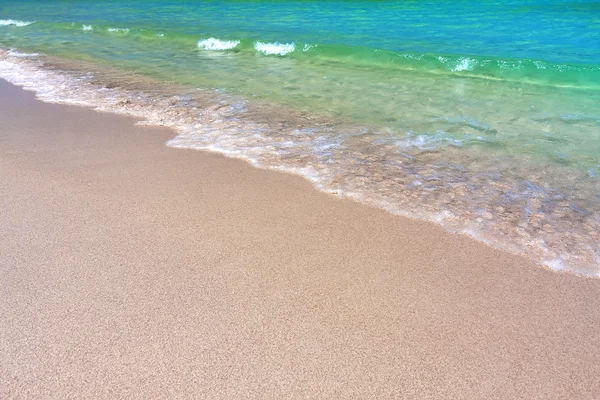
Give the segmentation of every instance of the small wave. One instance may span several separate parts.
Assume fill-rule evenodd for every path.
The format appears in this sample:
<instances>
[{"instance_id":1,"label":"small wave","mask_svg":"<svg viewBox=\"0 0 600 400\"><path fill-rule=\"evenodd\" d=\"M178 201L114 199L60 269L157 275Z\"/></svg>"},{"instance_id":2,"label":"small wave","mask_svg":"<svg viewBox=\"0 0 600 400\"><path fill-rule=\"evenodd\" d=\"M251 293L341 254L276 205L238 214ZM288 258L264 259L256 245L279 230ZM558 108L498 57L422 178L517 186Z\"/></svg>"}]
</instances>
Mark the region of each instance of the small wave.
<instances>
[{"instance_id":1,"label":"small wave","mask_svg":"<svg viewBox=\"0 0 600 400\"><path fill-rule=\"evenodd\" d=\"M459 61L457 64L452 70L456 72L461 71L469 70L473 69L473 61L467 58L461 58L463 59L459 59Z\"/></svg>"},{"instance_id":2,"label":"small wave","mask_svg":"<svg viewBox=\"0 0 600 400\"><path fill-rule=\"evenodd\" d=\"M197 44L198 48L206 50L229 50L234 48L240 44L240 40L222 40L214 38L209 38L207 39L201 39Z\"/></svg>"},{"instance_id":3,"label":"small wave","mask_svg":"<svg viewBox=\"0 0 600 400\"><path fill-rule=\"evenodd\" d=\"M113 33L128 33L129 31L129 29L127 28L114 28L110 27L112 28L107 28L107 31Z\"/></svg>"},{"instance_id":4,"label":"small wave","mask_svg":"<svg viewBox=\"0 0 600 400\"><path fill-rule=\"evenodd\" d=\"M20 58L30 58L37 57L40 55L37 53L22 53L12 49L10 50L9 50L7 54L10 56Z\"/></svg>"},{"instance_id":5,"label":"small wave","mask_svg":"<svg viewBox=\"0 0 600 400\"><path fill-rule=\"evenodd\" d=\"M239 37L235 40L223 40L212 37L198 39L197 35L183 32L172 32L168 34L158 31L133 27L122 28L94 25L72 24L53 24L59 28L78 29L88 32L111 32L115 38L124 37L129 33L136 33L143 37L153 36L185 41L187 46L196 42L199 49L210 51L221 51L235 49L243 52L251 49L262 54L284 56L293 52L303 59L314 57L334 62L394 68L438 75L448 73L469 78L510 81L519 83L569 88L596 89L600 88L600 64L569 64L531 59L509 59L500 57L471 54L449 54L404 52L381 48L374 48L337 44L291 42L287 43L263 41L259 38ZM24 26L34 22L12 20L0 20L0 25Z\"/></svg>"},{"instance_id":6,"label":"small wave","mask_svg":"<svg viewBox=\"0 0 600 400\"><path fill-rule=\"evenodd\" d=\"M34 23L34 21L22 21L9 19L7 20L0 20L0 26L14 26L21 27L29 25Z\"/></svg>"},{"instance_id":7,"label":"small wave","mask_svg":"<svg viewBox=\"0 0 600 400\"><path fill-rule=\"evenodd\" d=\"M292 52L295 50L295 43L283 43L277 42L271 43L267 43L256 41L254 44L254 48L258 51L266 55L278 55L282 56Z\"/></svg>"},{"instance_id":8,"label":"small wave","mask_svg":"<svg viewBox=\"0 0 600 400\"><path fill-rule=\"evenodd\" d=\"M467 71L471 71L477 66L477 61L469 58L465 58L461 57L456 59L454 59L447 57L440 56L436 58L444 64L447 68L453 72Z\"/></svg>"}]
</instances>

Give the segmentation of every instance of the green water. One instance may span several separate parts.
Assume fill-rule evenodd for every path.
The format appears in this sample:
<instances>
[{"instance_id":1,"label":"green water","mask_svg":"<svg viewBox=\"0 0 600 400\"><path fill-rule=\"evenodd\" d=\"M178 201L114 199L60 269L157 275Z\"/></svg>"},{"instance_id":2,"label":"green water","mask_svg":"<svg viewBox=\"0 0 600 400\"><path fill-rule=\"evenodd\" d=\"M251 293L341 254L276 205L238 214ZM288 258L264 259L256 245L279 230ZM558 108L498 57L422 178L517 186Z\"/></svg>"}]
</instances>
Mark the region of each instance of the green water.
<instances>
[{"instance_id":1,"label":"green water","mask_svg":"<svg viewBox=\"0 0 600 400\"><path fill-rule=\"evenodd\" d=\"M505 147L507 151L569 165L593 174L600 161L600 116L597 109L600 102L599 10L591 3L539 2L492 2L456 4L450 2L130 2L125 6L118 2L87 1L77 2L26 2L3 5L1 17L36 22L25 27L0 26L0 38L6 46L67 57L96 60L183 84L223 89L391 129L401 135L409 132L454 144ZM216 48L198 48L199 40L217 38ZM256 40L268 45L273 54L256 51ZM224 41L240 41L234 48L222 50ZM561 4L567 12L558 13Z\"/></svg>"}]
</instances>

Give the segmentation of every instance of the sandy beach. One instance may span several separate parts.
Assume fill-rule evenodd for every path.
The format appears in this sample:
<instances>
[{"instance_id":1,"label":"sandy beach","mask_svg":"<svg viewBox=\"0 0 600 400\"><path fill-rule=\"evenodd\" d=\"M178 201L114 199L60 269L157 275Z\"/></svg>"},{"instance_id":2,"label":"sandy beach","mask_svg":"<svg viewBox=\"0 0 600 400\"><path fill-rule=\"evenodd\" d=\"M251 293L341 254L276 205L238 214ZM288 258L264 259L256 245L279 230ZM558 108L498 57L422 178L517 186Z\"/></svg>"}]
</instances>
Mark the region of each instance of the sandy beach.
<instances>
[{"instance_id":1,"label":"sandy beach","mask_svg":"<svg viewBox=\"0 0 600 400\"><path fill-rule=\"evenodd\" d=\"M308 182L296 176L256 169L244 162L209 153L168 148L164 143L175 134L168 129L136 126L132 119L77 107L40 103L32 94L1 81L0 92L0 399L128 398L262 398L575 399L600 399L600 280L553 272L465 237L448 233L433 224L403 218L318 192Z\"/></svg>"}]
</instances>

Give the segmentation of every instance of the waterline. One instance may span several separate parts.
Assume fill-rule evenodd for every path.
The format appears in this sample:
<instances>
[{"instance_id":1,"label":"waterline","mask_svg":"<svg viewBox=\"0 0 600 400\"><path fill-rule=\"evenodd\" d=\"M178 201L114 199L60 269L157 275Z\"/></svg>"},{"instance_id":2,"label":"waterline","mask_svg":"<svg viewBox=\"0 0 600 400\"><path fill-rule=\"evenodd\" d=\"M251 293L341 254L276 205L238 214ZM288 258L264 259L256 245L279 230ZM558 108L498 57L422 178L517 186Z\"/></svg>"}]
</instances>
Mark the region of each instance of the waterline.
<instances>
[{"instance_id":1,"label":"waterline","mask_svg":"<svg viewBox=\"0 0 600 400\"><path fill-rule=\"evenodd\" d=\"M554 166L480 149L449 142L442 135L438 139L406 132L403 136L378 128L306 113L300 110L229 94L222 90L201 90L186 86L162 84L148 77L118 70L102 71L105 67L46 57L21 57L4 50L0 56L0 77L34 91L45 101L84 105L102 110L130 115L143 119L145 123L172 127L178 135L167 143L171 147L209 150L244 159L259 167L276 169L301 175L308 179L319 189L338 196L351 198L401 215L433 221L453 232L467 234L494 246L523 255L557 270L564 270L588 276L598 276L598 243L600 227L597 197L600 189L597 179L559 165ZM483 131L490 128L470 120L461 121Z\"/></svg>"}]
</instances>

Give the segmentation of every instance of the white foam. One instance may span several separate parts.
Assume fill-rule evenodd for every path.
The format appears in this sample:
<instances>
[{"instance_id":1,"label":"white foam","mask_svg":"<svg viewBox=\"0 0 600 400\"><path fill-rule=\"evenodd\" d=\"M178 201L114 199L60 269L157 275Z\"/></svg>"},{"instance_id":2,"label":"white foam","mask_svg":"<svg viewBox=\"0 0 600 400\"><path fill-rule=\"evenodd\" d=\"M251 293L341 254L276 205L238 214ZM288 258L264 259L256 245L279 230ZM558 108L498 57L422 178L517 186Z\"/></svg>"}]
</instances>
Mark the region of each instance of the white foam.
<instances>
[{"instance_id":1,"label":"white foam","mask_svg":"<svg viewBox=\"0 0 600 400\"><path fill-rule=\"evenodd\" d=\"M474 66L473 64L473 60L472 60L468 58L461 58L458 62L456 66L451 70L455 72L464 71L468 71L472 70Z\"/></svg>"},{"instance_id":2,"label":"white foam","mask_svg":"<svg viewBox=\"0 0 600 400\"><path fill-rule=\"evenodd\" d=\"M241 43L239 40L222 40L215 38L209 38L207 39L201 39L197 44L198 48L206 50L229 50L234 48Z\"/></svg>"},{"instance_id":3,"label":"white foam","mask_svg":"<svg viewBox=\"0 0 600 400\"><path fill-rule=\"evenodd\" d=\"M562 259L553 259L544 261L543 264L555 271L562 271L566 268Z\"/></svg>"},{"instance_id":4,"label":"white foam","mask_svg":"<svg viewBox=\"0 0 600 400\"><path fill-rule=\"evenodd\" d=\"M8 51L8 55L13 57L24 58L30 58L37 57L40 55L37 53L21 53L15 50L12 49Z\"/></svg>"},{"instance_id":5,"label":"white foam","mask_svg":"<svg viewBox=\"0 0 600 400\"><path fill-rule=\"evenodd\" d=\"M295 43L281 43L277 42L271 43L267 43L256 41L254 44L254 48L258 51L266 55L278 55L282 56L292 52L295 50Z\"/></svg>"},{"instance_id":6,"label":"white foam","mask_svg":"<svg viewBox=\"0 0 600 400\"><path fill-rule=\"evenodd\" d=\"M0 26L14 26L21 27L29 25L34 23L36 21L22 21L9 19L7 20L0 20Z\"/></svg>"},{"instance_id":7,"label":"white foam","mask_svg":"<svg viewBox=\"0 0 600 400\"><path fill-rule=\"evenodd\" d=\"M447 210L444 210L440 212L432 215L432 218L436 223L441 224L448 220L455 220L457 217L451 212Z\"/></svg>"},{"instance_id":8,"label":"white foam","mask_svg":"<svg viewBox=\"0 0 600 400\"><path fill-rule=\"evenodd\" d=\"M107 31L113 33L128 33L129 31L129 29L127 28L111 28L113 27L109 28L108 27Z\"/></svg>"},{"instance_id":9,"label":"white foam","mask_svg":"<svg viewBox=\"0 0 600 400\"><path fill-rule=\"evenodd\" d=\"M469 58L460 58L455 61L446 57L438 56L437 59L453 72L468 71L472 70L475 67L476 61Z\"/></svg>"},{"instance_id":10,"label":"white foam","mask_svg":"<svg viewBox=\"0 0 600 400\"><path fill-rule=\"evenodd\" d=\"M93 26L91 25L83 25L82 28L83 31L91 31L93 30Z\"/></svg>"}]
</instances>

